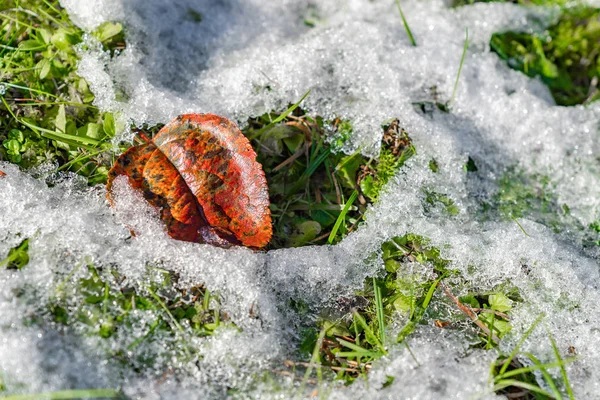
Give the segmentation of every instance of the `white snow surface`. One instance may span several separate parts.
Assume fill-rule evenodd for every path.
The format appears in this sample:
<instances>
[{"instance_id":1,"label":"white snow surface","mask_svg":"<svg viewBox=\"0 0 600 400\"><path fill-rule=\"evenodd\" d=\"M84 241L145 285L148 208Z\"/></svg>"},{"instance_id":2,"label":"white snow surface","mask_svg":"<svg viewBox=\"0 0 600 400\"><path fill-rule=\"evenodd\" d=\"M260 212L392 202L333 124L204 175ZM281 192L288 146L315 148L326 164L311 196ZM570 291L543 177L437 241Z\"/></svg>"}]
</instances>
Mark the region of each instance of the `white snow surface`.
<instances>
[{"instance_id":1,"label":"white snow surface","mask_svg":"<svg viewBox=\"0 0 600 400\"><path fill-rule=\"evenodd\" d=\"M397 117L413 139L417 153L390 183L362 226L338 245L260 252L241 248L225 249L170 240L153 210L122 180L117 180L115 209L108 208L103 187L88 188L76 176L64 175L54 179L52 187L7 163L0 163L6 177L0 177L0 260L24 238L29 238L30 263L20 271L0 269L0 383L11 393L31 393L65 389L117 387L131 398L291 398L299 385L284 377L276 386L261 378L261 371L284 370L283 361L291 356L297 318L286 302L292 296L317 311L361 287L365 277L384 271L381 261L372 257L386 239L410 232L428 237L475 288L486 289L508 280L519 289L522 299L512 314L513 329L500 345L508 353L542 312L546 316L522 347L546 363L556 360L547 332L552 334L562 357L568 357L570 345L580 357L565 367L577 399L600 399L600 272L597 247L582 247L583 233L569 225L560 233L531 219L484 221L474 216L480 200L489 198L498 187L498 180L509 166L549 177L557 205L567 204L571 213L584 227L600 217L599 103L586 107L558 107L542 82L512 70L488 49L491 33L506 30L540 30L553 16L551 12L508 4L481 4L455 9L440 1L402 1L402 6L418 45L411 46L393 1L223 0L219 1L107 0L62 0L74 21L88 32L105 21L121 21L126 28L127 49L112 59L91 43L81 59L78 72L89 81L100 109L116 111L137 124L165 123L178 114L201 111L225 115L243 124L247 117L286 107L311 90L303 105L315 114L348 118L355 127L347 151L360 147L365 154L377 154L382 122ZM135 338L144 337L155 318L146 312L128 334L105 339L54 323L42 325L29 322L56 298L58 285L69 294L69 284L86 273L76 267L84 261L117 269L131 286L142 290L148 281L147 264L178 273L180 288L200 283L221 295L224 310L241 330L223 329L210 338L185 338L203 356L190 361L158 340L141 344L139 349L156 358L154 370L137 373L108 355L127 348ZM490 393L489 367L498 352L471 349L472 338L428 324L421 327L407 339L418 365L404 346L392 342L405 320L401 319L388 328L390 354L375 362L368 381L359 380L350 386L327 383L322 390L331 399L371 398L436 399L497 398ZM436 86L441 102L450 99L468 27L469 46L451 113L419 113L411 103L430 98L429 88ZM451 197L460 209L458 216L423 209L423 188L432 188ZM476 179L462 168L469 156L479 166ZM432 157L440 164L435 174L427 166ZM190 8L203 16L199 23L190 18ZM396 378L391 386L382 388L388 376ZM315 19L315 27L305 26L304 18ZM117 92L125 93L128 99L118 101ZM130 139L130 133L123 132L119 139Z\"/></svg>"}]
</instances>

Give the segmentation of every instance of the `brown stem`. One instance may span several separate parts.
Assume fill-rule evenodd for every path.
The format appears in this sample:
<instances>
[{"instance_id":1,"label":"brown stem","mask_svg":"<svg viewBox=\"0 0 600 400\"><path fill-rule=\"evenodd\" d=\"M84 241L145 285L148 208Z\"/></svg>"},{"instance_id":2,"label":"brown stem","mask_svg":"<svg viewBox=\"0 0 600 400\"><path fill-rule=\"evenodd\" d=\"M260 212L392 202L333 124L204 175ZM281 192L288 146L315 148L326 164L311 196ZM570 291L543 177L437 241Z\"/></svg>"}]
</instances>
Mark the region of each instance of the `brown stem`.
<instances>
[{"instance_id":1,"label":"brown stem","mask_svg":"<svg viewBox=\"0 0 600 400\"><path fill-rule=\"evenodd\" d=\"M477 315L467 306L461 303L457 297L453 295L448 287L444 284L440 283L445 293L458 307L462 311L489 337L491 337L493 341L497 343L499 342L499 338L489 330L489 328L479 320Z\"/></svg>"}]
</instances>

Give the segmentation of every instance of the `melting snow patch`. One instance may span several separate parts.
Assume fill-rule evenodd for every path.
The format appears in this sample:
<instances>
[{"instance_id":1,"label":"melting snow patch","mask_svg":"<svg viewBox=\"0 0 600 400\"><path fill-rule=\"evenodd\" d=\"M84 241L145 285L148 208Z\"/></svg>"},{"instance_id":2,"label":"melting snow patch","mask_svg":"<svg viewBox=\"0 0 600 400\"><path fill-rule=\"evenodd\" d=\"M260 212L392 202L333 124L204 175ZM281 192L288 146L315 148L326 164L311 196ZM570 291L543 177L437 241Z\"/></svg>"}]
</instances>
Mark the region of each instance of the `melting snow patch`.
<instances>
[{"instance_id":1,"label":"melting snow patch","mask_svg":"<svg viewBox=\"0 0 600 400\"><path fill-rule=\"evenodd\" d=\"M237 248L227 250L170 240L153 212L123 181L117 182L115 208L108 208L103 188L83 188L73 176L55 181L52 187L3 162L0 168L7 176L0 178L0 258L29 237L29 264L21 270L0 268L0 384L13 394L64 389L118 387L131 398L186 398L225 397L248 391L254 397L286 398L299 387L288 376L273 384L262 373L278 369L295 351L301 319L289 304L290 297L305 303L312 314L360 288L365 277L383 271L378 252L384 240L409 232L428 237L472 286L485 289L509 280L523 298L512 314L512 332L502 341L501 350L509 352L541 313L564 358L571 346L581 358L565 367L578 399L600 399L600 282L597 247L583 248L584 228L600 216L598 141L599 106L558 108L542 83L511 70L487 49L491 33L501 30L539 30L552 14L511 4L483 4L451 10L441 1L403 1L403 9L419 46L410 45L393 1L291 1L234 0L218 2L178 1L62 0L75 22L88 31L106 20L121 20L126 28L128 48L112 59L97 49L83 53L78 72L89 81L99 107L120 112L135 123L163 123L184 112L214 112L242 121L272 109L281 109L311 88L305 105L314 113L351 119L355 130L346 150L377 154L382 122L397 117L413 139L418 153L388 186L379 203L368 211L366 223L337 246L310 247L261 253ZM489 366L498 354L470 348L470 338L423 325L408 340L414 359L403 345L390 344L390 354L375 363L367 381L359 380L349 387L326 383L331 398L465 398L489 395ZM69 313L90 299L73 289L76 280L107 281L116 273L122 280L120 287L148 294L153 282L166 276L180 289L201 285L219 296L228 323L212 337L193 336L185 326L170 333L154 325L162 308L131 309L130 326L107 339L91 333L84 322L62 325L59 302ZM548 176L556 205L567 205L573 218L557 233L535 215L515 221L481 217L480 208L501 190L501 177L513 168L529 176ZM424 100L450 100L467 26L471 39L452 113L420 112L412 103ZM556 360L546 330L536 329L523 347L545 363ZM422 206L427 187L451 197L460 212L455 216ZM86 315L98 319L97 330L110 325L110 315ZM479 170L468 174L463 167L470 156ZM390 327L390 338L403 326L401 319ZM436 174L427 167L432 158L441 166ZM396 378L390 387L382 388L388 377ZM133 372L150 361L153 368ZM85 266L97 266L97 277ZM313 28L302 22L310 15Z\"/></svg>"}]
</instances>

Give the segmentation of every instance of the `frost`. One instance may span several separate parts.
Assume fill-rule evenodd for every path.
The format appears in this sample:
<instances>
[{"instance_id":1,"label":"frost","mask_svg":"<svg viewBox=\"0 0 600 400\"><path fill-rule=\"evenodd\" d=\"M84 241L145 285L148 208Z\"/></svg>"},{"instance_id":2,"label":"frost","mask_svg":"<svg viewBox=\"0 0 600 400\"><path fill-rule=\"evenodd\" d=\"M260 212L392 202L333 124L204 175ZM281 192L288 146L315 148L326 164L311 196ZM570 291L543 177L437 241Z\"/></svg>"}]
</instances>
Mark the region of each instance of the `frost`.
<instances>
[{"instance_id":1,"label":"frost","mask_svg":"<svg viewBox=\"0 0 600 400\"><path fill-rule=\"evenodd\" d=\"M500 30L541 30L552 14L511 4L481 4L452 10L442 1L401 2L418 45L411 47L393 1L289 1L180 1L173 4L162 1L62 0L75 22L88 31L108 20L121 20L126 28L127 48L114 59L94 48L83 55L78 72L87 79L101 109L118 111L138 124L163 123L184 112L214 112L243 122L246 118L295 102L310 88L305 104L315 114L348 118L355 128L349 148L376 155L381 123L396 117L412 138L418 153L388 186L360 229L337 246L310 247L261 253L238 248L228 250L170 240L153 211L122 181L116 183L115 209L108 208L103 188L85 188L72 176L53 181L53 188L8 164L0 163L7 176L0 178L0 257L29 237L29 264L19 271L0 268L0 383L11 393L29 393L61 389L117 387L132 398L188 398L225 397L247 392L252 397L288 398L300 386L283 374L275 385L262 378L264 371L284 371L283 361L293 356L302 319L289 304L291 298L306 305L310 317L361 286L365 277L382 271L377 257L382 241L409 232L428 237L472 285L487 290L509 279L523 297L512 314L513 331L503 340L501 349L508 352L541 313L564 358L572 345L580 358L566 367L577 398L600 399L600 278L598 246L584 247L587 226L600 217L599 102L586 107L556 107L543 83L511 70L488 49L490 35ZM131 326L107 339L89 333L83 322L68 330L50 310L58 299L72 298L71 308L85 301L73 283L90 277L83 265L97 264L101 278L117 272L126 286L143 293L165 270L179 290L201 284L219 297L230 324L209 337L190 336L185 327L144 340L160 309L132 311ZM469 338L429 326L420 327L407 341L419 365L404 346L390 344L390 354L376 362L367 382L360 380L348 387L328 382L326 389L331 398L468 398L489 392L488 370L497 353L471 349ZM558 234L535 213L509 219L477 217L482 204L492 202L502 187L501 178L513 168L529 176L547 176L556 206L570 209ZM471 40L451 113L421 112L412 102L450 100L467 26ZM537 329L523 346L545 363L556 360L545 329ZM439 207L424 208L424 190L434 190L451 198L460 212L452 217ZM153 367L135 374L139 356L152 360ZM471 157L478 171L466 173L464 165ZM432 158L440 165L436 174L427 167ZM401 319L388 329L394 334L402 325ZM382 388L388 376L396 378L390 387ZM37 317L51 322L39 326L33 323ZM182 341L195 351L189 357ZM312 28L302 22L310 15Z\"/></svg>"}]
</instances>

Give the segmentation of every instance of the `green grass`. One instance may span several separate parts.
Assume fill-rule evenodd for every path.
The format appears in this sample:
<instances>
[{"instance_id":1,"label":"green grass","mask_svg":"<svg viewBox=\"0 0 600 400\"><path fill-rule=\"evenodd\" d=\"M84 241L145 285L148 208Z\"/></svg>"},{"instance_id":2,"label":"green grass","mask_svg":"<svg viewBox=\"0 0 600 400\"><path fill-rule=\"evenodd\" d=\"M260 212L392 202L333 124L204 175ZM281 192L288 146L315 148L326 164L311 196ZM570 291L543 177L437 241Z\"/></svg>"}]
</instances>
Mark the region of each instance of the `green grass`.
<instances>
[{"instance_id":1,"label":"green grass","mask_svg":"<svg viewBox=\"0 0 600 400\"><path fill-rule=\"evenodd\" d=\"M557 349L553 338L548 330L548 336L554 350L556 362L541 363L533 354L520 350L523 344L542 320L543 314L532 325L526 332L508 355L502 355L491 365L491 373L493 384L493 392L519 399L537 399L541 400L552 399L563 400L564 396L560 389L567 393L568 399L573 400L574 396L564 366L577 358L562 359ZM562 381L557 383L548 370L560 368ZM541 374L543 380L549 391L541 387L534 372ZM524 366L518 358L528 360L530 365Z\"/></svg>"},{"instance_id":2,"label":"green grass","mask_svg":"<svg viewBox=\"0 0 600 400\"><path fill-rule=\"evenodd\" d=\"M600 9L579 6L572 8L565 8L558 22L539 34L520 33L514 32L497 33L493 35L490 44L492 50L505 60L510 67L519 70L531 77L539 77L549 88L557 104L568 106L579 104L588 104L600 98L598 83L600 76L600 59L597 54L600 49Z\"/></svg>"},{"instance_id":3,"label":"green grass","mask_svg":"<svg viewBox=\"0 0 600 400\"><path fill-rule=\"evenodd\" d=\"M453 89L451 99L450 97L449 103L451 104L454 100L458 86L459 81L463 66L465 58L469 43L468 38L468 28L466 28L465 33L465 39L463 49L455 82Z\"/></svg>"},{"instance_id":4,"label":"green grass","mask_svg":"<svg viewBox=\"0 0 600 400\"><path fill-rule=\"evenodd\" d=\"M302 99L283 112L271 112L250 120L243 132L251 141L265 172L269 186L274 235L268 248L296 247L313 244L335 244L357 227L362 219L367 205L376 202L384 186L415 152L408 134L400 128L399 121L395 120L383 125L383 140L379 159L368 159L358 152L348 155L340 151L353 129L351 122L339 119L328 121L318 116L310 116L299 105L307 94Z\"/></svg>"},{"instance_id":5,"label":"green grass","mask_svg":"<svg viewBox=\"0 0 600 400\"><path fill-rule=\"evenodd\" d=\"M412 45L416 47L418 45L417 44L411 31L407 21L403 12L400 4L400 0L395 0L396 4L406 32L409 39Z\"/></svg>"},{"instance_id":6,"label":"green grass","mask_svg":"<svg viewBox=\"0 0 600 400\"><path fill-rule=\"evenodd\" d=\"M27 265L29 261L28 249L29 247L29 239L24 239L20 244L13 248L9 250L7 256L4 260L0 261L0 267L4 267L10 269L20 269Z\"/></svg>"},{"instance_id":7,"label":"green grass","mask_svg":"<svg viewBox=\"0 0 600 400\"><path fill-rule=\"evenodd\" d=\"M474 338L474 347L487 349L496 348L499 340L510 331L509 315L515 303L520 301L517 290L507 282L486 292L471 292L457 299L450 291L476 286L462 278L458 272L449 269L450 262L441 258L439 249L428 245L428 240L418 235L408 234L385 242L381 249L383 276L366 278L363 290L356 292L353 297L338 299L334 312L327 310L318 324L304 330L299 358L311 354L310 366L320 360L319 367L333 378L341 380L348 384L361 377L366 377L374 361L387 354L389 346L404 345L410 353L407 339L423 324L433 324L441 329L464 329L464 321L469 319L466 309L478 320L463 333ZM434 272L426 279L417 273L409 273L412 263L431 266ZM404 321L404 325L398 329L394 339L389 340L388 324L399 319ZM431 304L435 301L438 305L443 303L454 309L451 315L441 312L439 307L432 309ZM315 348L321 349L315 356ZM417 357L411 353L417 364ZM307 365L300 361L298 365ZM438 290L442 286L444 290Z\"/></svg>"},{"instance_id":8,"label":"green grass","mask_svg":"<svg viewBox=\"0 0 600 400\"><path fill-rule=\"evenodd\" d=\"M85 80L75 73L78 59L74 46L82 44L83 32L73 25L57 1L31 1L24 4L15 0L9 0L0 5L0 88L0 159L8 160L24 168L31 168L50 161L63 170L73 171L87 178L90 184L105 182L108 169L112 163L110 141L118 128L114 114L101 112L91 104L94 98ZM122 27L118 24L104 24L93 33L110 51L115 51L119 46L116 41L122 39Z\"/></svg>"},{"instance_id":9,"label":"green grass","mask_svg":"<svg viewBox=\"0 0 600 400\"><path fill-rule=\"evenodd\" d=\"M366 375L376 360L387 354L390 346L404 345L410 353L407 340L423 324L433 324L441 329L463 329L464 334L474 338L473 347L497 350L497 344L511 330L510 311L521 300L517 290L506 282L483 292L460 276L425 238L410 234L387 241L381 247L382 275L366 278L363 289L350 298L338 299L339 315L323 315L318 322L303 327L297 364L306 366L301 382L308 385L315 370L320 384L327 376L348 383ZM51 161L59 170L75 172L85 177L91 185L104 183L117 150L110 143L120 129L118 115L102 112L91 104L94 98L86 81L76 74L77 55L73 46L82 45L83 32L73 25L57 1L32 0L26 3L11 0L0 5L0 82L0 157L27 169ZM308 93L281 113L276 110L249 120L244 132L254 147L268 179L275 234L270 249L339 242L362 221L366 207L378 200L387 183L415 152L409 135L395 119L384 123L380 157L373 159L340 151L354 130L351 121L339 119L327 120L308 113L300 106ZM176 276L156 266L147 266L147 287L134 289L123 284L126 279L108 266L94 265L82 259L55 289L55 296L25 323L77 328L77 334L98 337L105 341L128 338L127 349L135 355L130 358L121 348L108 356L139 372L155 363L156 354L142 350L146 344L164 339L164 351L187 360L195 354L186 341L192 336L208 336L225 326L237 329L220 310L218 293L211 293L203 286L174 290ZM493 36L491 47L513 67L546 81L560 105L590 102L598 97L588 90L597 74L599 60L592 57L598 42L598 10L576 8L565 12L560 21L543 35L499 34ZM521 342L510 355L501 355L492 368L493 390L500 394L525 393L522 398L554 398L573 397L564 365L573 359L562 359L551 336L556 362L540 363L533 355L520 351ZM510 170L500 179L498 193L482 207L508 219L531 218L559 230L568 216L568 207L554 201L550 179ZM105 23L92 33L113 56L124 47L124 28L118 23ZM461 212L451 198L433 188L423 188L423 209L427 214L439 209L451 216ZM102 389L95 389L7 397L12 399L55 398L116 397L118 392ZM27 267L29 238L25 238L0 261L0 267L19 270ZM141 336L127 337L136 320L132 311L153 317ZM431 266L433 274L425 279L405 273L409 262ZM424 110L429 106L448 113L448 102L438 102L436 88L432 88L432 101L415 104ZM600 223L594 221L588 228L592 245L600 244ZM468 44L467 35L451 100L455 96ZM416 42L397 2L407 35L415 47ZM454 310L450 315L441 313L431 304L444 304ZM390 321L400 315L404 325L392 332ZM292 299L290 303L301 315L305 305ZM469 158L464 171L476 172L476 164ZM551 368L559 369L562 382L550 377ZM549 391L540 387L534 373L540 373ZM160 126L141 127L150 137ZM440 166L435 159L428 166L435 173ZM189 15L198 22L203 18L196 12ZM25 7L34 13L24 12L18 7ZM394 383L391 376L384 386Z\"/></svg>"},{"instance_id":10,"label":"green grass","mask_svg":"<svg viewBox=\"0 0 600 400\"><path fill-rule=\"evenodd\" d=\"M115 398L119 398L120 396L119 392L113 389L83 389L79 390L68 390L27 395L18 395L0 396L0 400L56 400L79 399L87 399L92 398L96 399L101 398L110 399Z\"/></svg>"}]
</instances>

